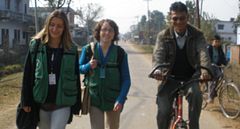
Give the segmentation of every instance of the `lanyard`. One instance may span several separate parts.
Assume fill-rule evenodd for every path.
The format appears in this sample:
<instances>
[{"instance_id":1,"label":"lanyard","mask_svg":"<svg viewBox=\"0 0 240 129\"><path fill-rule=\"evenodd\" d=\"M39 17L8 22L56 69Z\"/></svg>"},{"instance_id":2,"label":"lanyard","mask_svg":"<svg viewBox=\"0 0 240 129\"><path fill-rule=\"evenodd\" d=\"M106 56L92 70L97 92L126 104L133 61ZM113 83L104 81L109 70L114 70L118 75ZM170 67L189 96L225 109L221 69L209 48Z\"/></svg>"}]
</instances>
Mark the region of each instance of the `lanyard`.
<instances>
[{"instance_id":1,"label":"lanyard","mask_svg":"<svg viewBox=\"0 0 240 129\"><path fill-rule=\"evenodd\" d=\"M100 54L101 67L104 67L106 64L108 60L110 53L110 52L112 48L113 44L112 43L108 49L106 56L104 58L103 52L101 48L100 43L98 43L97 45L99 56Z\"/></svg>"},{"instance_id":2,"label":"lanyard","mask_svg":"<svg viewBox=\"0 0 240 129\"><path fill-rule=\"evenodd\" d=\"M51 67L51 73L53 73L53 69L54 61L54 51L52 51L50 63Z\"/></svg>"},{"instance_id":3,"label":"lanyard","mask_svg":"<svg viewBox=\"0 0 240 129\"><path fill-rule=\"evenodd\" d=\"M50 72L53 73L54 73L54 68L57 64L61 54L61 49L54 49L50 48L50 55L51 53L50 58Z\"/></svg>"}]
</instances>

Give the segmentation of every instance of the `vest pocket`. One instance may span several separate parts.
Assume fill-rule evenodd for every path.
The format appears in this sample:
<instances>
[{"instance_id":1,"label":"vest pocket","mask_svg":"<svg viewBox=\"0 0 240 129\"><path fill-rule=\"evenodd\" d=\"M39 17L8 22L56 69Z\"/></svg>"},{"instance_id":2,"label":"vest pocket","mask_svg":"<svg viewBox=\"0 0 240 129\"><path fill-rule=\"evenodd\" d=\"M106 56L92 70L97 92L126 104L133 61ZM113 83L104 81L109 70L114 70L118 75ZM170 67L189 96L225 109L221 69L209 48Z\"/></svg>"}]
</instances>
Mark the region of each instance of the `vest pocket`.
<instances>
[{"instance_id":1,"label":"vest pocket","mask_svg":"<svg viewBox=\"0 0 240 129\"><path fill-rule=\"evenodd\" d=\"M62 101L62 105L69 105L70 106L75 104L77 100L77 90L69 89L63 89L64 91L63 90Z\"/></svg>"},{"instance_id":2,"label":"vest pocket","mask_svg":"<svg viewBox=\"0 0 240 129\"><path fill-rule=\"evenodd\" d=\"M70 77L66 77L65 75L65 78L63 82L61 83L63 83L63 87L62 102L63 105L70 105L70 106L74 104L76 101L78 92L77 89L78 91L77 86L77 82L76 82L77 80L75 76Z\"/></svg>"},{"instance_id":3,"label":"vest pocket","mask_svg":"<svg viewBox=\"0 0 240 129\"><path fill-rule=\"evenodd\" d=\"M77 77L75 76L68 76L66 75L64 79L64 81L62 81L64 93L69 96L74 95L78 94L77 93L77 84L76 80L77 82Z\"/></svg>"},{"instance_id":4,"label":"vest pocket","mask_svg":"<svg viewBox=\"0 0 240 129\"><path fill-rule=\"evenodd\" d=\"M120 92L118 89L106 89L103 95L104 95L104 99L108 102L113 103L115 103L116 100L119 95L119 91Z\"/></svg>"}]
</instances>

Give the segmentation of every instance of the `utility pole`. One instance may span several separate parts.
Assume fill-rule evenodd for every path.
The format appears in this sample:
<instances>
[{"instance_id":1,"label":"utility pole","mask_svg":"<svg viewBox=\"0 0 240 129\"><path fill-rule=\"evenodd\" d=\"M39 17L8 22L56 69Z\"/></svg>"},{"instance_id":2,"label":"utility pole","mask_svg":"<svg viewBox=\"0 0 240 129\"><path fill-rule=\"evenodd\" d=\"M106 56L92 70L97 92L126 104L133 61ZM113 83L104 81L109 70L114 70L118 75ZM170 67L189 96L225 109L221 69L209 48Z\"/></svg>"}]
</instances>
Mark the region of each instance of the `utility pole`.
<instances>
[{"instance_id":1,"label":"utility pole","mask_svg":"<svg viewBox=\"0 0 240 129\"><path fill-rule=\"evenodd\" d=\"M35 33L37 34L39 32L38 23L37 10L37 0L35 0Z\"/></svg>"},{"instance_id":2,"label":"utility pole","mask_svg":"<svg viewBox=\"0 0 240 129\"><path fill-rule=\"evenodd\" d=\"M196 8L197 22L197 26L200 30L201 27L200 25L200 21L199 8L199 0L196 0Z\"/></svg>"},{"instance_id":3,"label":"utility pole","mask_svg":"<svg viewBox=\"0 0 240 129\"><path fill-rule=\"evenodd\" d=\"M149 1L151 0L145 0L143 1L147 1L147 22L148 20L147 31L148 31L147 34L147 40L148 44L150 40L149 38L150 34L150 20L149 16L150 18L149 14L150 16L149 11L150 13L149 8Z\"/></svg>"}]
</instances>

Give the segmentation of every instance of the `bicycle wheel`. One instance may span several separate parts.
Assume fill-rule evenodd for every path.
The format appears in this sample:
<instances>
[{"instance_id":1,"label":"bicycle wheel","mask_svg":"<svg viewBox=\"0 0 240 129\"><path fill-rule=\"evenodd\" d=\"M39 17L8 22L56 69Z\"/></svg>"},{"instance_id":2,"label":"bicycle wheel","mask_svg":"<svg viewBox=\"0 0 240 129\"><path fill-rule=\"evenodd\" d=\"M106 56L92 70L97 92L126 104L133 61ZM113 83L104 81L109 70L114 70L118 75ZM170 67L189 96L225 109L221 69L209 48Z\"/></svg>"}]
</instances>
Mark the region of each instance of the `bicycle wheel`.
<instances>
[{"instance_id":1,"label":"bicycle wheel","mask_svg":"<svg viewBox=\"0 0 240 129\"><path fill-rule=\"evenodd\" d=\"M233 119L238 117L238 116L240 112L240 93L238 87L233 83L226 83L224 87L220 89L219 95L218 98L219 96L219 101L221 109L225 117Z\"/></svg>"}]
</instances>

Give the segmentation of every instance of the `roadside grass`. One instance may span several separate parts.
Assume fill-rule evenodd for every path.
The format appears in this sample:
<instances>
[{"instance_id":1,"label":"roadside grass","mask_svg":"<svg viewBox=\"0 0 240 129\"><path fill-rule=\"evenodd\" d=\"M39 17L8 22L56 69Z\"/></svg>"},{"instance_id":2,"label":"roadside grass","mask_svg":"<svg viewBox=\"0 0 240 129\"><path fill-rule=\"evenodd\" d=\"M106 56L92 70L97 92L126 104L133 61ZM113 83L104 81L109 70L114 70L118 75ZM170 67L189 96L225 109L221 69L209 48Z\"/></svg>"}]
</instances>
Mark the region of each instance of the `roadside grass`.
<instances>
[{"instance_id":1,"label":"roadside grass","mask_svg":"<svg viewBox=\"0 0 240 129\"><path fill-rule=\"evenodd\" d=\"M0 110L1 111L5 108L13 106L16 106L16 103L19 101L21 88L22 76L22 72L17 73L13 74L0 78Z\"/></svg>"},{"instance_id":2,"label":"roadside grass","mask_svg":"<svg viewBox=\"0 0 240 129\"><path fill-rule=\"evenodd\" d=\"M240 71L239 73L240 69L240 65L234 64L230 64L230 66L226 68L224 72L225 72L225 76L234 82L239 88L240 91Z\"/></svg>"},{"instance_id":3,"label":"roadside grass","mask_svg":"<svg viewBox=\"0 0 240 129\"><path fill-rule=\"evenodd\" d=\"M3 77L8 75L11 74L19 72L21 72L23 68L24 67L20 64L12 64L14 65L1 66L0 69L0 79Z\"/></svg>"},{"instance_id":4,"label":"roadside grass","mask_svg":"<svg viewBox=\"0 0 240 129\"><path fill-rule=\"evenodd\" d=\"M152 54L153 53L153 49L155 47L152 45L138 44L132 44L134 47L138 49L147 54Z\"/></svg>"},{"instance_id":5,"label":"roadside grass","mask_svg":"<svg viewBox=\"0 0 240 129\"><path fill-rule=\"evenodd\" d=\"M22 77L22 72L17 72L19 73L16 73L4 76L0 78L0 127L2 127L2 129L13 129L15 126L16 107L20 100L21 87Z\"/></svg>"}]
</instances>

